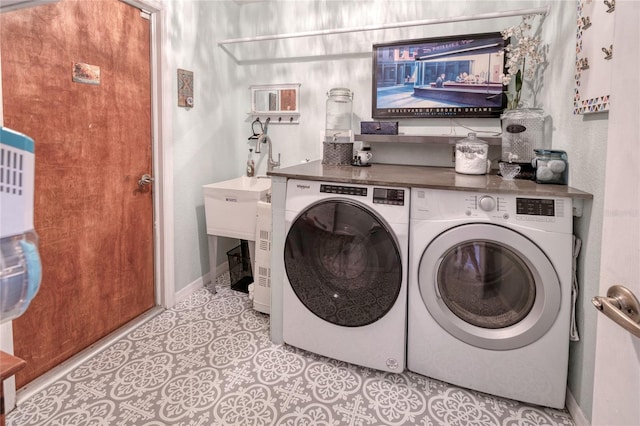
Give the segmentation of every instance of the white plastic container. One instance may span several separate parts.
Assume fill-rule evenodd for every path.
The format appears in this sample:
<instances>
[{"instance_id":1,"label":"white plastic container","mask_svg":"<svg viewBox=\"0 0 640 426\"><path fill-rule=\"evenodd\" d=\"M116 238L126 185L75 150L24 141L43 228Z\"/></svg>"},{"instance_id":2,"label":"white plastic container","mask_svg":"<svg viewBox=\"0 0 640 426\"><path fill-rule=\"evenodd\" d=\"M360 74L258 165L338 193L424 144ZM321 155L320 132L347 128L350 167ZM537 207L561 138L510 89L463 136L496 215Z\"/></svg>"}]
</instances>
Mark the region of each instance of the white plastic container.
<instances>
[{"instance_id":1,"label":"white plastic container","mask_svg":"<svg viewBox=\"0 0 640 426\"><path fill-rule=\"evenodd\" d=\"M490 167L490 163L487 158L488 154L488 143L477 138L475 133L469 133L467 138L461 140L456 143L455 160L455 169L456 173L476 175L482 175L486 174Z\"/></svg>"},{"instance_id":2,"label":"white plastic container","mask_svg":"<svg viewBox=\"0 0 640 426\"><path fill-rule=\"evenodd\" d=\"M0 323L11 320L23 314L38 291L41 283L42 270L38 247L38 237L34 229L34 184L35 162L35 145L32 138L4 127L0 128L0 190Z\"/></svg>"}]
</instances>

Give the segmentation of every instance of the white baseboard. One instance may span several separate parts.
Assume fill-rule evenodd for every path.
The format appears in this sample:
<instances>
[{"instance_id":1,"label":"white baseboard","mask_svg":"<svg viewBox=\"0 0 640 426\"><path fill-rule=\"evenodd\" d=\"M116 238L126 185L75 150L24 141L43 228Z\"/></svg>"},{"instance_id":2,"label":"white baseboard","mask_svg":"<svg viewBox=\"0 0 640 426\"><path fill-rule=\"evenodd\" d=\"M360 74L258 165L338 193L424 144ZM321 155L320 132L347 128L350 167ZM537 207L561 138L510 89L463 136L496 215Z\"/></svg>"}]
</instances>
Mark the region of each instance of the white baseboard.
<instances>
[{"instance_id":1,"label":"white baseboard","mask_svg":"<svg viewBox=\"0 0 640 426\"><path fill-rule=\"evenodd\" d=\"M270 305L264 304L265 303L256 302L254 299L253 304L253 309L254 309L262 313L269 314L270 314Z\"/></svg>"},{"instance_id":2,"label":"white baseboard","mask_svg":"<svg viewBox=\"0 0 640 426\"><path fill-rule=\"evenodd\" d=\"M591 426L590 422L586 418L580 407L569 389L567 389L566 396L566 406L573 419L576 426Z\"/></svg>"},{"instance_id":3,"label":"white baseboard","mask_svg":"<svg viewBox=\"0 0 640 426\"><path fill-rule=\"evenodd\" d=\"M195 292L201 288L205 285L211 282L210 276L209 272L186 286L177 292L176 291L175 300L177 304L189 297Z\"/></svg>"},{"instance_id":4,"label":"white baseboard","mask_svg":"<svg viewBox=\"0 0 640 426\"><path fill-rule=\"evenodd\" d=\"M199 289L212 282L212 277L211 279L210 273L206 273L201 277L195 280L180 290L175 294L175 298L176 304L186 299ZM229 271L229 266L227 262L225 262L216 267L216 270L220 276L221 275Z\"/></svg>"}]
</instances>

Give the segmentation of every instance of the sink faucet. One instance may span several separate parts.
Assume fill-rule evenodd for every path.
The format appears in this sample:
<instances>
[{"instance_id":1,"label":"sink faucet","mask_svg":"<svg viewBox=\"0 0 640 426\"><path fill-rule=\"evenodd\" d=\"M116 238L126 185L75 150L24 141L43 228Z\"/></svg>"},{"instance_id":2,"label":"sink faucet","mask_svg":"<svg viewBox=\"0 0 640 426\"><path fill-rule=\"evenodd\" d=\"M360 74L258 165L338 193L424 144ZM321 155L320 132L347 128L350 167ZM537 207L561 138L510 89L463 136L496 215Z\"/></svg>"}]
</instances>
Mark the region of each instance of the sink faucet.
<instances>
[{"instance_id":1,"label":"sink faucet","mask_svg":"<svg viewBox=\"0 0 640 426\"><path fill-rule=\"evenodd\" d=\"M280 154L278 154L278 161L273 161L272 150L272 143L270 137L264 133L258 137L257 145L260 145L262 143L267 143L268 147L267 172L271 172L275 168L280 167Z\"/></svg>"}]
</instances>

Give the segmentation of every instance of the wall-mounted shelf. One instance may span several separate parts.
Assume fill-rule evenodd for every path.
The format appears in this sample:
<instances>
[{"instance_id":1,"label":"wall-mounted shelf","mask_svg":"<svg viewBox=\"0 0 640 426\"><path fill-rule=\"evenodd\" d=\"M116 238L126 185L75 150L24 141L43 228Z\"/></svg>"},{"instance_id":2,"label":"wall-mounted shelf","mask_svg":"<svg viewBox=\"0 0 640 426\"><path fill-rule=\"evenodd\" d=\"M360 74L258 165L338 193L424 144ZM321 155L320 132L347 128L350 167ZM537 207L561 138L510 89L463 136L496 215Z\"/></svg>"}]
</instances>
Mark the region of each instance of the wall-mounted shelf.
<instances>
[{"instance_id":1,"label":"wall-mounted shelf","mask_svg":"<svg viewBox=\"0 0 640 426\"><path fill-rule=\"evenodd\" d=\"M466 135L387 135L365 134L358 134L354 135L354 140L370 143L398 143L421 144L444 145L453 145L458 141L468 136ZM480 136L479 138L485 141L490 145L501 145L502 141L501 136Z\"/></svg>"},{"instance_id":2,"label":"wall-mounted shelf","mask_svg":"<svg viewBox=\"0 0 640 426\"><path fill-rule=\"evenodd\" d=\"M250 86L251 98L251 116L254 120L257 119L264 123L269 119L269 124L298 124L300 116L299 109L299 93L300 83L293 84L280 84L258 85Z\"/></svg>"}]
</instances>

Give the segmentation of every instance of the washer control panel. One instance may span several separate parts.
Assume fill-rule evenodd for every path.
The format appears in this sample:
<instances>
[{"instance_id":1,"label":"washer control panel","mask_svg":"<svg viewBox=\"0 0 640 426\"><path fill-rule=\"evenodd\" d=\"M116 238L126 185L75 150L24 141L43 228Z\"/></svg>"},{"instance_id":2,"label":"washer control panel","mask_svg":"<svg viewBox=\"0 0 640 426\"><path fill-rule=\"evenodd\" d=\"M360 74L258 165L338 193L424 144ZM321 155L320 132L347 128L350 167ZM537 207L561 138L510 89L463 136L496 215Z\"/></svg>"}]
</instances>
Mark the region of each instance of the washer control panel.
<instances>
[{"instance_id":1,"label":"washer control panel","mask_svg":"<svg viewBox=\"0 0 640 426\"><path fill-rule=\"evenodd\" d=\"M320 187L320 193L327 193L345 195L349 195L360 196L367 197L367 188L339 185L335 185L322 184Z\"/></svg>"},{"instance_id":2,"label":"washer control panel","mask_svg":"<svg viewBox=\"0 0 640 426\"><path fill-rule=\"evenodd\" d=\"M405 189L373 187L373 203L378 204L404 206L405 204ZM320 192L323 193L345 195L367 197L368 195L368 188L364 187L359 187L340 185L320 184Z\"/></svg>"},{"instance_id":3,"label":"washer control panel","mask_svg":"<svg viewBox=\"0 0 640 426\"><path fill-rule=\"evenodd\" d=\"M373 203L378 204L398 205L403 206L405 202L405 190L401 189L383 188L374 187L373 192Z\"/></svg>"}]
</instances>

